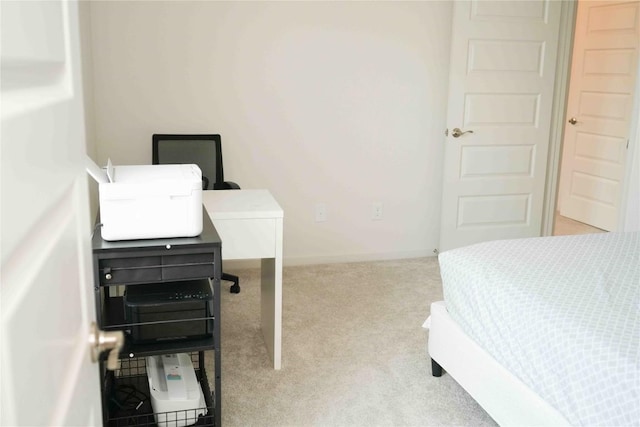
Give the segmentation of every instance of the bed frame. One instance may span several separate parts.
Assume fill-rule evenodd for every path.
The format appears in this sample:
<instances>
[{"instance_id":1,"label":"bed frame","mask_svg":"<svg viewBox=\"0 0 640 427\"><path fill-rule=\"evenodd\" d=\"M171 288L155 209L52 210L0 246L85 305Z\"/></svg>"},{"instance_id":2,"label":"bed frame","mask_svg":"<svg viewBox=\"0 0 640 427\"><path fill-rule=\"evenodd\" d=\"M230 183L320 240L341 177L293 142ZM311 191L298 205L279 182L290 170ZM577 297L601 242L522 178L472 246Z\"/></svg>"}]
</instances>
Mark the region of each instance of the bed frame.
<instances>
[{"instance_id":1,"label":"bed frame","mask_svg":"<svg viewBox=\"0 0 640 427\"><path fill-rule=\"evenodd\" d=\"M453 377L480 405L500 426L522 426L526 425L547 426L570 426L569 422L554 408L507 370L470 338L450 316L443 301L431 303L431 314L424 325L429 329L428 350L432 363L432 375L438 377L442 375L443 369Z\"/></svg>"}]
</instances>

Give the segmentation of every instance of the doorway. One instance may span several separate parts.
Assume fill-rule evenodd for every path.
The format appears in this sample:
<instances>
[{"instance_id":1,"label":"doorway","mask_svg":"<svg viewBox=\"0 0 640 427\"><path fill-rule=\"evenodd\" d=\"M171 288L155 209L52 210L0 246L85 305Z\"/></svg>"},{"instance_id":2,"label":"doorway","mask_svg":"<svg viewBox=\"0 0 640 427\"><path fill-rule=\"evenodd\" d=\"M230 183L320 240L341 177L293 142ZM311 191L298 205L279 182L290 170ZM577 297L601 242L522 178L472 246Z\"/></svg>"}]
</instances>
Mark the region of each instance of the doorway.
<instances>
[{"instance_id":1,"label":"doorway","mask_svg":"<svg viewBox=\"0 0 640 427\"><path fill-rule=\"evenodd\" d=\"M575 22L574 43L567 106L562 159L559 168L560 182L554 218L553 235L593 233L616 230L624 185L626 158L630 135L636 80L638 57L638 17L640 2L588 2L580 1Z\"/></svg>"}]
</instances>

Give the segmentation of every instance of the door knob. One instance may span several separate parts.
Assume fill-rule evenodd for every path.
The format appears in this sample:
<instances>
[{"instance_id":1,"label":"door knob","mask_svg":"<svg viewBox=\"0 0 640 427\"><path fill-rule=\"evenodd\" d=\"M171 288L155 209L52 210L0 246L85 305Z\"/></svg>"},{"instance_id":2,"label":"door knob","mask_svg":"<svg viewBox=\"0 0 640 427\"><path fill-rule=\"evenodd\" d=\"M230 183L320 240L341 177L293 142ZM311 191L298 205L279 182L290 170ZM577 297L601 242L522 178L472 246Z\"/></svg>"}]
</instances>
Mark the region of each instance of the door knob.
<instances>
[{"instance_id":1,"label":"door knob","mask_svg":"<svg viewBox=\"0 0 640 427\"><path fill-rule=\"evenodd\" d=\"M110 350L107 360L107 369L112 371L118 369L119 353L123 346L124 342L124 335L122 331L103 331L97 328L96 322L92 322L90 330L89 342L91 346L91 354L92 362L97 362L101 353L106 350Z\"/></svg>"},{"instance_id":2,"label":"door knob","mask_svg":"<svg viewBox=\"0 0 640 427\"><path fill-rule=\"evenodd\" d=\"M457 138L464 134L469 133L473 133L473 130L463 131L459 128L454 128L452 131L452 136L456 138Z\"/></svg>"},{"instance_id":3,"label":"door knob","mask_svg":"<svg viewBox=\"0 0 640 427\"><path fill-rule=\"evenodd\" d=\"M575 117L571 117L568 121L571 125L575 125L577 123L577 119Z\"/></svg>"}]
</instances>

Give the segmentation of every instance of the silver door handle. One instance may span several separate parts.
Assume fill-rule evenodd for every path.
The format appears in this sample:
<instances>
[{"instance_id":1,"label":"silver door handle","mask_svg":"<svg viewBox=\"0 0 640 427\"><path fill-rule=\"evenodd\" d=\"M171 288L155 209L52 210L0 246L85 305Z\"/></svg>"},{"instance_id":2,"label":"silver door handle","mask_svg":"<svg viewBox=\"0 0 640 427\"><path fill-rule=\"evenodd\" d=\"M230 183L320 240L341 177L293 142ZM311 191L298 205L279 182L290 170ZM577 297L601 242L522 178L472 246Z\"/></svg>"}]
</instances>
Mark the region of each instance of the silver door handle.
<instances>
[{"instance_id":1,"label":"silver door handle","mask_svg":"<svg viewBox=\"0 0 640 427\"><path fill-rule=\"evenodd\" d=\"M118 369L119 354L124 344L124 335L122 331L103 331L97 328L96 322L91 323L89 341L91 348L91 354L92 362L97 362L101 353L106 350L110 350L107 360L107 369L112 371Z\"/></svg>"},{"instance_id":2,"label":"silver door handle","mask_svg":"<svg viewBox=\"0 0 640 427\"><path fill-rule=\"evenodd\" d=\"M568 121L571 125L575 125L578 122L576 118L575 117L571 117Z\"/></svg>"},{"instance_id":3,"label":"silver door handle","mask_svg":"<svg viewBox=\"0 0 640 427\"><path fill-rule=\"evenodd\" d=\"M464 134L469 133L473 133L473 130L463 131L459 128L454 128L452 131L452 136L456 138L457 138Z\"/></svg>"}]
</instances>

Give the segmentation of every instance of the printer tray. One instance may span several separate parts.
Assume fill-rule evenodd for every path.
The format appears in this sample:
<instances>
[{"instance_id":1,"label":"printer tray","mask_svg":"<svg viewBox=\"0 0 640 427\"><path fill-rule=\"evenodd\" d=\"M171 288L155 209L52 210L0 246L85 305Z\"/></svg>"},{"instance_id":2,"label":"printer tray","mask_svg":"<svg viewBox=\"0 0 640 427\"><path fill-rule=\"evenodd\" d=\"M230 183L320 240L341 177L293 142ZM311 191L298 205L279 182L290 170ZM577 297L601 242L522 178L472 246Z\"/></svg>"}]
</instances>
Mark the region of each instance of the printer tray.
<instances>
[{"instance_id":1,"label":"printer tray","mask_svg":"<svg viewBox=\"0 0 640 427\"><path fill-rule=\"evenodd\" d=\"M208 279L158 283L156 284L128 285L123 298L126 322L131 325L130 333L133 343L145 343L202 338L213 336L213 293Z\"/></svg>"}]
</instances>

